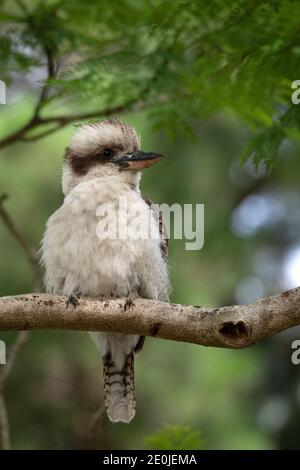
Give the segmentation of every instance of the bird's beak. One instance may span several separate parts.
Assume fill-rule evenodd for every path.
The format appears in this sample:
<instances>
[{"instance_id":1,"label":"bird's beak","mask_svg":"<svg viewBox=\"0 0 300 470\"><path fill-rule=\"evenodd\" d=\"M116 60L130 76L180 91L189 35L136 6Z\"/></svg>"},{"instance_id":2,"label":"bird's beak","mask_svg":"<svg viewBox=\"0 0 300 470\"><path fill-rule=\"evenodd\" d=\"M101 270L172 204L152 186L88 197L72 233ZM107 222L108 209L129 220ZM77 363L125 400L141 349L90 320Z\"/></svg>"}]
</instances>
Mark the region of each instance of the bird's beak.
<instances>
[{"instance_id":1,"label":"bird's beak","mask_svg":"<svg viewBox=\"0 0 300 470\"><path fill-rule=\"evenodd\" d=\"M123 156L113 161L120 166L120 169L129 170L139 170L150 167L154 164L159 162L164 156L160 154L156 153L139 151L137 151L132 154Z\"/></svg>"}]
</instances>

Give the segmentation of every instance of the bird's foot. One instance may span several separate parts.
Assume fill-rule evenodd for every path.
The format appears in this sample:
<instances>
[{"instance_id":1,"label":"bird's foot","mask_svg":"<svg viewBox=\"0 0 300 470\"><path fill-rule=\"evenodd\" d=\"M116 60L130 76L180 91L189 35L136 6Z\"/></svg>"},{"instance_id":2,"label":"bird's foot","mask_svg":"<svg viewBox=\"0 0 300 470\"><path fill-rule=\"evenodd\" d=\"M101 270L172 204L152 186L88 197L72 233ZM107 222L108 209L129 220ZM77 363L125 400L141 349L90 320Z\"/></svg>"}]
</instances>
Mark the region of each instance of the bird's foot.
<instances>
[{"instance_id":1,"label":"bird's foot","mask_svg":"<svg viewBox=\"0 0 300 470\"><path fill-rule=\"evenodd\" d=\"M68 306L71 305L76 309L80 304L79 299L79 294L73 294L69 296L67 301L66 302L66 307L70 307Z\"/></svg>"},{"instance_id":2,"label":"bird's foot","mask_svg":"<svg viewBox=\"0 0 300 470\"><path fill-rule=\"evenodd\" d=\"M135 293L130 293L127 297L124 306L124 310L125 312L129 309L134 306L134 300L138 298L138 295L134 294Z\"/></svg>"}]
</instances>

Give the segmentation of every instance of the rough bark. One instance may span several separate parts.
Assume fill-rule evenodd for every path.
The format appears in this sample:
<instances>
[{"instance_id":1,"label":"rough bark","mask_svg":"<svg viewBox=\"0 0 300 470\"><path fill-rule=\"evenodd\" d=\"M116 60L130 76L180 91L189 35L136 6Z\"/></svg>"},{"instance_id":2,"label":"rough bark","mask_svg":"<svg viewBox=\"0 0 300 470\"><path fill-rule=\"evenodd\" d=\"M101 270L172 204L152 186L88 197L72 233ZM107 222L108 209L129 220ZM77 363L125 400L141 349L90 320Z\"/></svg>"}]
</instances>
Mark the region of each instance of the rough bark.
<instances>
[{"instance_id":1,"label":"rough bark","mask_svg":"<svg viewBox=\"0 0 300 470\"><path fill-rule=\"evenodd\" d=\"M241 348L250 346L263 339L291 327L300 324L300 287L280 294L264 298L250 305L236 305L217 308L210 308L177 304L171 304L154 300L136 299L130 307L126 309L126 299L103 300L97 301L81 297L76 307L69 303L66 297L43 294L29 294L0 298L0 330L31 330L58 329L123 332L130 334L136 334L209 346L232 348Z\"/></svg>"}]
</instances>

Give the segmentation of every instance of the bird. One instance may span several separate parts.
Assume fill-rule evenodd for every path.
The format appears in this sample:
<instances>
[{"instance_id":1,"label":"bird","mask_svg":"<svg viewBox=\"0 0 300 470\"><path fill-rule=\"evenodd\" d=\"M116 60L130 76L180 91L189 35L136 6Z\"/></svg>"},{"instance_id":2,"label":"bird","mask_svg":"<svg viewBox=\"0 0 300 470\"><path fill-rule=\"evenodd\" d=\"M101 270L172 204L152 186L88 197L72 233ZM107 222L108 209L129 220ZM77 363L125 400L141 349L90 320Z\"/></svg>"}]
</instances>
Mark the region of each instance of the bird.
<instances>
[{"instance_id":1,"label":"bird","mask_svg":"<svg viewBox=\"0 0 300 470\"><path fill-rule=\"evenodd\" d=\"M84 123L77 126L64 155L62 174L62 189L64 196L62 204L48 219L41 243L41 262L45 269L44 282L47 293L67 296L69 304L76 306L81 297L96 299L124 298L124 309L129 308L136 298L141 298L168 301L171 290L167 259L168 255L168 238L160 212L140 190L141 171L159 162L164 157L159 153L142 151L139 136L133 127L116 118L108 118L100 121ZM118 422L129 423L135 415L136 397L134 378L134 356L143 349L145 339L143 336L109 332L89 332L102 357L105 407L109 420L114 423ZM127 224L133 223L130 236L120 236L120 226L114 237L99 236L97 210L102 207L109 207L108 216L114 214L121 224L124 219L124 214L120 208L120 197L126 200ZM147 237L137 237L134 222L137 211L147 216L140 219L145 226ZM149 236L149 226L155 229L158 236Z\"/></svg>"}]
</instances>

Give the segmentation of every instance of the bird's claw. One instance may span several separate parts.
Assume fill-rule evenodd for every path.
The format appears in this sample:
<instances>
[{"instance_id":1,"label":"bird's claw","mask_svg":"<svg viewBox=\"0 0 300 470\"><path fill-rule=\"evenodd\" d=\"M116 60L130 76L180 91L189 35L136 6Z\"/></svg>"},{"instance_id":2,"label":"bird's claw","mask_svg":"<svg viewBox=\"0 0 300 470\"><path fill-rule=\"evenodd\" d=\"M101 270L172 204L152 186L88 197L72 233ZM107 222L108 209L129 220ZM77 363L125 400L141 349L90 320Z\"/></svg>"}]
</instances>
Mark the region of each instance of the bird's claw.
<instances>
[{"instance_id":1,"label":"bird's claw","mask_svg":"<svg viewBox=\"0 0 300 470\"><path fill-rule=\"evenodd\" d=\"M66 302L66 307L70 307L68 306L71 305L76 309L80 304L79 300L79 296L73 294L69 296L67 301Z\"/></svg>"},{"instance_id":2,"label":"bird's claw","mask_svg":"<svg viewBox=\"0 0 300 470\"><path fill-rule=\"evenodd\" d=\"M125 302L124 306L124 310L125 312L133 306L134 306L134 304L132 296L128 296Z\"/></svg>"}]
</instances>

